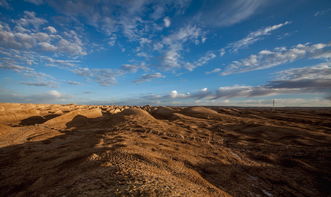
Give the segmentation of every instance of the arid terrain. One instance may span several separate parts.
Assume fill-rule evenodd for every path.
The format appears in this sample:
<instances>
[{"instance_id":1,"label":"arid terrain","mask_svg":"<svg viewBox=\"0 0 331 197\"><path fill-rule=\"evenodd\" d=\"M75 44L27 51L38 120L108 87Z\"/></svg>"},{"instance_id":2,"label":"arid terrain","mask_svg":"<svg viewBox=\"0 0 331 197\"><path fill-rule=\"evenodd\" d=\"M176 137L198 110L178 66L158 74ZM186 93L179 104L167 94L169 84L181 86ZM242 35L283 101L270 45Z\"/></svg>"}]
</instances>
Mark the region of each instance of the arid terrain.
<instances>
[{"instance_id":1,"label":"arid terrain","mask_svg":"<svg viewBox=\"0 0 331 197\"><path fill-rule=\"evenodd\" d=\"M331 108L326 108L260 108L212 107L154 107L104 106L82 105L15 104L3 103L0 108L0 196L165 196L331 196Z\"/></svg>"}]
</instances>

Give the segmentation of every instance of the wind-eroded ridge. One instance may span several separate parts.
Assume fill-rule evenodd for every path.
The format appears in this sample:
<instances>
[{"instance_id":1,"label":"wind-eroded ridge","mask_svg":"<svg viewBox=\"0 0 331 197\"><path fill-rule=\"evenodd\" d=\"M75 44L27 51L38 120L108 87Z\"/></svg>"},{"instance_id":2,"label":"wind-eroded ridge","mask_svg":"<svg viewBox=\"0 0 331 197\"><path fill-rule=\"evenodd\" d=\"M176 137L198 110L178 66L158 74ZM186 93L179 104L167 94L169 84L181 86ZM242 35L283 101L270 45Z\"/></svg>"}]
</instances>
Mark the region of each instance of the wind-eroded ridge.
<instances>
[{"instance_id":1,"label":"wind-eroded ridge","mask_svg":"<svg viewBox=\"0 0 331 197\"><path fill-rule=\"evenodd\" d=\"M211 196L331 196L331 110L327 108L281 108L274 110L270 108L202 107L119 106L27 104L2 103L0 107L0 196Z\"/></svg>"}]
</instances>

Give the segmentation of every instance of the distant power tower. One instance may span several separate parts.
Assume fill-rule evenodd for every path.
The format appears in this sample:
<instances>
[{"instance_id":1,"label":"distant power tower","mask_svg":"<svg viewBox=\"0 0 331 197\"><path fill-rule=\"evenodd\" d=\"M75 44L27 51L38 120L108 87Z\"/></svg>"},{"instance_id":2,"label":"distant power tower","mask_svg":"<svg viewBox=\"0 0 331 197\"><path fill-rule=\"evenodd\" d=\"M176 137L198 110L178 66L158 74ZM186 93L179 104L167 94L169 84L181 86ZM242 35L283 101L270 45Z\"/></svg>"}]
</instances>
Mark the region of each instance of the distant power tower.
<instances>
[{"instance_id":1,"label":"distant power tower","mask_svg":"<svg viewBox=\"0 0 331 197\"><path fill-rule=\"evenodd\" d=\"M273 106L272 111L276 110L275 109L275 99L272 100Z\"/></svg>"}]
</instances>

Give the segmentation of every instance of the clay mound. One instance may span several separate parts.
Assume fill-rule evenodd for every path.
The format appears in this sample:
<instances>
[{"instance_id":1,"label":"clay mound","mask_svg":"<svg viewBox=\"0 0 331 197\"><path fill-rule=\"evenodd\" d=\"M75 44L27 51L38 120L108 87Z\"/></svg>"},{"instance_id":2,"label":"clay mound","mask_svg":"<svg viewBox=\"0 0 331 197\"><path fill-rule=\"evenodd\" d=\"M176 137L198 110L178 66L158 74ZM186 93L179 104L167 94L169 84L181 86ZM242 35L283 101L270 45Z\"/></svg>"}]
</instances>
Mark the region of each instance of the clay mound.
<instances>
[{"instance_id":1,"label":"clay mound","mask_svg":"<svg viewBox=\"0 0 331 197\"><path fill-rule=\"evenodd\" d=\"M122 109L118 107L113 107L115 108L108 108L104 111L106 111L112 114L116 114L122 111L124 109Z\"/></svg>"},{"instance_id":2,"label":"clay mound","mask_svg":"<svg viewBox=\"0 0 331 197\"><path fill-rule=\"evenodd\" d=\"M11 132L13 128L9 126L2 124L0 124L0 136L4 134L6 134L10 132L10 130Z\"/></svg>"},{"instance_id":3,"label":"clay mound","mask_svg":"<svg viewBox=\"0 0 331 197\"><path fill-rule=\"evenodd\" d=\"M134 120L147 121L157 121L153 116L146 111L140 108L128 108L130 109L126 109L121 112L117 114L116 113L117 117L121 117L121 118Z\"/></svg>"},{"instance_id":4,"label":"clay mound","mask_svg":"<svg viewBox=\"0 0 331 197\"><path fill-rule=\"evenodd\" d=\"M211 109L204 107L187 107L189 108L184 108L183 112L195 114L217 114L217 112Z\"/></svg>"},{"instance_id":5,"label":"clay mound","mask_svg":"<svg viewBox=\"0 0 331 197\"><path fill-rule=\"evenodd\" d=\"M187 107L189 108L185 108L180 112L183 113L185 115L200 118L209 118L213 117L214 118L219 116L219 114L215 111L211 109L204 107Z\"/></svg>"},{"instance_id":6,"label":"clay mound","mask_svg":"<svg viewBox=\"0 0 331 197\"><path fill-rule=\"evenodd\" d=\"M15 109L17 110L11 109L7 109L0 113L0 123L7 124L17 124L22 120L28 118L32 116L38 116L40 115L40 111L35 109Z\"/></svg>"},{"instance_id":7,"label":"clay mound","mask_svg":"<svg viewBox=\"0 0 331 197\"><path fill-rule=\"evenodd\" d=\"M69 127L72 127L73 125L78 126L81 124L86 124L87 118L93 118L102 117L102 113L100 108L96 108L89 110L90 109L80 110L75 110L47 121L44 123L43 124L43 125L54 128L61 129L67 128L69 123Z\"/></svg>"},{"instance_id":8,"label":"clay mound","mask_svg":"<svg viewBox=\"0 0 331 197\"><path fill-rule=\"evenodd\" d=\"M157 109L152 112L152 115L157 118L162 119L171 119L175 118L174 113L176 113L176 110L173 109L169 107L158 107Z\"/></svg>"},{"instance_id":9,"label":"clay mound","mask_svg":"<svg viewBox=\"0 0 331 197\"><path fill-rule=\"evenodd\" d=\"M145 117L146 116L150 116L150 114L146 111L142 109L138 108L129 108L131 109L127 109L123 110L120 114L119 112L119 115L126 116L141 116Z\"/></svg>"}]
</instances>

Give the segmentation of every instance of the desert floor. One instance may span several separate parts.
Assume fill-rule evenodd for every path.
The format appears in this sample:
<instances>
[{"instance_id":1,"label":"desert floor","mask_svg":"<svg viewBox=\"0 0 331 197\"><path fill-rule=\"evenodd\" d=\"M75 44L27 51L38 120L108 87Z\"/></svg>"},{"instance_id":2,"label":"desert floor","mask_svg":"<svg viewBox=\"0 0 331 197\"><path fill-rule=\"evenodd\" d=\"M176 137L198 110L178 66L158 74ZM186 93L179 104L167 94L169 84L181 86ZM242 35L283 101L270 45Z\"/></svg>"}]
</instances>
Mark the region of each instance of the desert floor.
<instances>
[{"instance_id":1,"label":"desert floor","mask_svg":"<svg viewBox=\"0 0 331 197\"><path fill-rule=\"evenodd\" d=\"M274 111L270 108L201 107L153 107L149 106L139 107L78 105L16 104L2 103L0 107L0 196L158 196L321 196L331 196L331 108L278 108Z\"/></svg>"}]
</instances>

